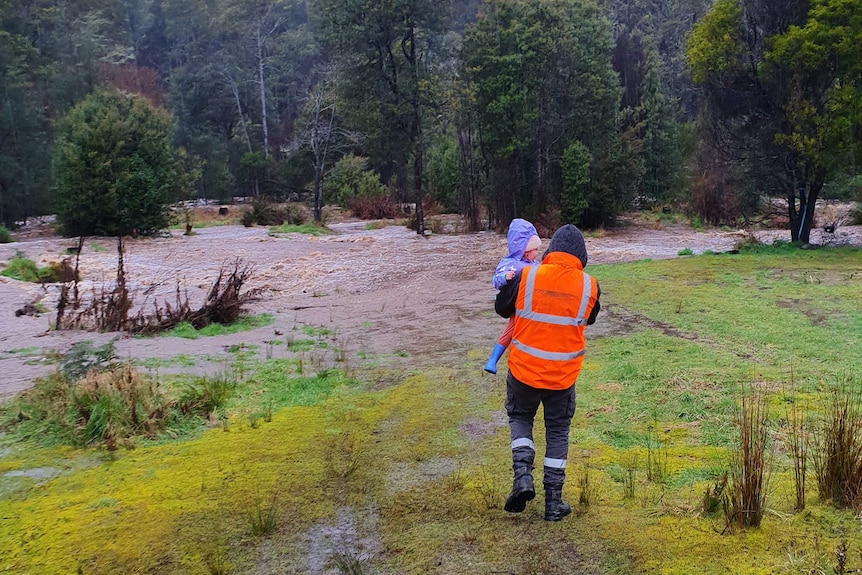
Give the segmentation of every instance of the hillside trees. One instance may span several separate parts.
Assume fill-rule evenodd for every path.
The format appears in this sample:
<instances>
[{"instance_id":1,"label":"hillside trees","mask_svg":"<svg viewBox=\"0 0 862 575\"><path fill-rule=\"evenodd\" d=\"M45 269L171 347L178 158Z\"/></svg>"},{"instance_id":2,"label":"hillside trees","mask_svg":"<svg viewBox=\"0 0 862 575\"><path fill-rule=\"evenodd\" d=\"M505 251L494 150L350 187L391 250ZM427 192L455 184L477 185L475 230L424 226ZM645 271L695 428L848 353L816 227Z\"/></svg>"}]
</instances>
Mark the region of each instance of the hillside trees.
<instances>
[{"instance_id":1,"label":"hillside trees","mask_svg":"<svg viewBox=\"0 0 862 575\"><path fill-rule=\"evenodd\" d=\"M431 54L444 27L450 6L450 1L430 0L391 0L384 2L369 0L317 0L314 5L319 36L340 67L350 73L342 75L341 96L350 112L350 125L366 135L366 151L385 180L394 178L398 189L401 193L408 188L408 170L412 168L412 189L416 204L416 225L418 233L424 234L423 189L425 115L430 104L435 82Z\"/></svg>"},{"instance_id":2,"label":"hillside trees","mask_svg":"<svg viewBox=\"0 0 862 575\"><path fill-rule=\"evenodd\" d=\"M58 221L65 235L125 235L130 233L153 234L168 225L169 204L179 199L187 179L172 148L173 122L168 113L149 104L143 97L123 94L112 90L98 90L73 107L61 122L57 144L56 174L56 205Z\"/></svg>"},{"instance_id":3,"label":"hillside trees","mask_svg":"<svg viewBox=\"0 0 862 575\"><path fill-rule=\"evenodd\" d=\"M310 88L316 81L314 70L321 57L308 24L304 2L216 0L212 5L171 0L161 0L160 10L166 22L165 33L170 44L170 101L179 123L179 143L204 161L198 193L205 197L229 198L236 191L248 195L281 193L304 186L304 172L293 176L292 167L283 161L294 132L294 127Z\"/></svg>"},{"instance_id":4,"label":"hillside trees","mask_svg":"<svg viewBox=\"0 0 862 575\"><path fill-rule=\"evenodd\" d=\"M535 217L548 210L563 207L563 219L588 226L609 222L627 206L633 192L629 183L631 151L619 133L620 88L618 78L611 66L612 37L609 24L590 0L495 0L482 4L476 23L465 38L463 53L467 74L475 95L475 109L488 166L493 212L498 222L505 222L516 216ZM563 181L580 181L585 161L589 161L589 180L585 185L563 185Z\"/></svg>"},{"instance_id":5,"label":"hillside trees","mask_svg":"<svg viewBox=\"0 0 862 575\"><path fill-rule=\"evenodd\" d=\"M719 0L710 13L693 29L687 54L695 80L704 87L702 128L714 153L747 176L752 193L764 192L786 198L791 239L807 244L814 219L816 202L827 180L837 174L859 151L860 116L859 103L862 68L858 64L862 55L862 0Z\"/></svg>"},{"instance_id":6,"label":"hillside trees","mask_svg":"<svg viewBox=\"0 0 862 575\"><path fill-rule=\"evenodd\" d=\"M12 229L17 221L47 212L48 199L46 191L50 185L50 162L54 120L91 89L95 82L98 60L116 51L115 40L105 25L111 15L111 2L107 0L32 2L20 0L1 0L0 5L0 220Z\"/></svg>"}]
</instances>

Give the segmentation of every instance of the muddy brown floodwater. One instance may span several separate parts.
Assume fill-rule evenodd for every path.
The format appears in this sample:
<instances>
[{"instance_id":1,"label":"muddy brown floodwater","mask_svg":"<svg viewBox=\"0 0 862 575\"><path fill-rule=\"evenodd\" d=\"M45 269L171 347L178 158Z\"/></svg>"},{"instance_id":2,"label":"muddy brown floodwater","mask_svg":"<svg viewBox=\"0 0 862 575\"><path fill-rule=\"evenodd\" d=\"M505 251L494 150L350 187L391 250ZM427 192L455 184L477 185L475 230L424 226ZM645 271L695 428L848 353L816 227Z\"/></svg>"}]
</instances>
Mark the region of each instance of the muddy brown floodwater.
<instances>
[{"instance_id":1,"label":"muddy brown floodwater","mask_svg":"<svg viewBox=\"0 0 862 575\"><path fill-rule=\"evenodd\" d=\"M422 237L399 225L367 230L367 221L346 221L329 225L334 234L316 237L297 234L271 237L267 229L230 226L202 228L189 237L174 232L170 237L130 240L126 243L126 273L136 305L152 307L154 301L174 301L178 282L188 293L193 309L199 306L220 269L238 259L255 269L247 288L262 288L262 297L248 307L253 314L272 313L272 325L241 333L193 340L173 337L138 338L112 334L49 330L54 313L16 317L15 311L38 298L48 310L54 310L59 290L57 285L41 286L0 277L0 399L26 388L55 367L46 358L70 348L77 341L90 340L97 345L118 337L114 345L121 358L161 360L161 372L215 374L230 362L230 346L243 345L263 358L286 353L285 340L301 326L325 327L337 341L337 354L394 354L408 364L445 361L448 355L472 348L490 348L506 321L493 314L493 290L489 279L496 263L506 252L505 237L493 232ZM746 233L711 230L699 232L681 224L657 229L633 224L586 239L591 264L677 257L680 250L723 252L732 249ZM111 238L88 238L80 257L82 294L111 283L116 275L116 249ZM0 245L0 268L18 253L41 264L61 259L76 241L49 236ZM862 244L862 227L845 225L832 234L812 232L813 243ZM754 234L761 240L789 239L787 232L765 231ZM182 355L193 359L195 365L180 367L175 359ZM602 316L594 328L602 330Z\"/></svg>"}]
</instances>

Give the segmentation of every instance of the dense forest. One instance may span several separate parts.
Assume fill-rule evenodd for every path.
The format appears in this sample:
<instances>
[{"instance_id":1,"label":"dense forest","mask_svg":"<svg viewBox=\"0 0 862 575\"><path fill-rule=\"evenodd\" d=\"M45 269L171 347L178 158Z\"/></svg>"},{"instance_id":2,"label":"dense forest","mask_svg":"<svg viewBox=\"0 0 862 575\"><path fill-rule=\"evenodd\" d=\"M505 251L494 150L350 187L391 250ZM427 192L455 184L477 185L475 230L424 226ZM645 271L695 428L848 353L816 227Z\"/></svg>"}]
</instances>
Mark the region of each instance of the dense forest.
<instances>
[{"instance_id":1,"label":"dense forest","mask_svg":"<svg viewBox=\"0 0 862 575\"><path fill-rule=\"evenodd\" d=\"M629 209L670 205L717 224L737 223L769 195L786 199L788 225L794 240L807 241L818 197L858 199L860 181L856 167L862 119L862 0L54 0L0 0L0 219L9 228L31 216L65 210L67 233L93 231L75 218L75 205L105 206L144 231L163 224L158 217L149 221L128 199L137 194L151 204L199 198L226 201L237 195L308 201L319 220L323 203L337 203L370 214L384 214L399 203L416 203L416 230L424 232L424 208L464 214L474 229L503 226L514 216L530 218L550 230L564 221L586 226L610 225ZM167 133L170 150L158 143L160 133Z\"/></svg>"}]
</instances>

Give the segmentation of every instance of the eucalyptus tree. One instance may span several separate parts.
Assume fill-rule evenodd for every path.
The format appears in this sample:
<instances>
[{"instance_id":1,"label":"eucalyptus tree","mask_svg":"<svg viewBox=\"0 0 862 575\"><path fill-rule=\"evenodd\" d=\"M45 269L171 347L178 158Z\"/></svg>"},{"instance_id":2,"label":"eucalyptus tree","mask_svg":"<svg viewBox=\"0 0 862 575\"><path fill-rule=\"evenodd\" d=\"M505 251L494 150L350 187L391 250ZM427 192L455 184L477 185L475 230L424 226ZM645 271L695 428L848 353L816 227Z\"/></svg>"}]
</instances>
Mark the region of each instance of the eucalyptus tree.
<instances>
[{"instance_id":1,"label":"eucalyptus tree","mask_svg":"<svg viewBox=\"0 0 862 575\"><path fill-rule=\"evenodd\" d=\"M632 192L626 174L630 172L632 155L620 135L620 82L610 63L613 40L609 23L592 0L492 0L482 5L476 23L465 38L463 53L467 75L475 95L475 109L486 157L489 162L490 184L494 192L490 202L500 223L517 216L535 217L563 208L563 219L593 226L610 221L627 206ZM577 175L587 172L587 179Z\"/></svg>"},{"instance_id":2,"label":"eucalyptus tree","mask_svg":"<svg viewBox=\"0 0 862 575\"><path fill-rule=\"evenodd\" d=\"M297 137L294 144L297 151L309 151L313 172L313 216L315 222L322 222L322 184L329 165L336 159L332 157L344 154L361 140L360 134L345 127L342 119L338 112L339 104L336 93L335 68L329 67L320 80L311 90L304 109L298 122Z\"/></svg>"},{"instance_id":3,"label":"eucalyptus tree","mask_svg":"<svg viewBox=\"0 0 862 575\"><path fill-rule=\"evenodd\" d=\"M342 97L352 112L351 123L367 136L371 153L385 177L395 175L399 189L406 189L407 169L412 165L412 186L416 201L417 233L424 234L423 189L423 147L424 117L433 85L433 71L428 60L439 34L444 31L451 0L315 0L313 6L319 37L341 67L348 71L342 84Z\"/></svg>"},{"instance_id":4,"label":"eucalyptus tree","mask_svg":"<svg viewBox=\"0 0 862 575\"><path fill-rule=\"evenodd\" d=\"M755 192L783 195L787 202L788 218L792 241L808 243L814 219L816 202L826 181L843 170L847 161L857 156L860 151L862 66L862 0L718 0L710 13L696 26L689 41L688 56L694 79L704 87L704 131L717 154L736 162L753 182Z\"/></svg>"}]
</instances>

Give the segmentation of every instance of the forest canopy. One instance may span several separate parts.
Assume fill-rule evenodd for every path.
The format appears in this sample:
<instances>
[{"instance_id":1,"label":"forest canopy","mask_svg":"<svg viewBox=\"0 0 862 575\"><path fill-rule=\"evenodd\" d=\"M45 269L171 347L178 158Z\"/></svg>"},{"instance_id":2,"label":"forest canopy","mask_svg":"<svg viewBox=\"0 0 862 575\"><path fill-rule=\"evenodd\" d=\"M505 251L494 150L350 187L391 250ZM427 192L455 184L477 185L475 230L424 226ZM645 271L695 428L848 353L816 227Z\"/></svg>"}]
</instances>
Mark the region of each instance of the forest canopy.
<instances>
[{"instance_id":1,"label":"forest canopy","mask_svg":"<svg viewBox=\"0 0 862 575\"><path fill-rule=\"evenodd\" d=\"M11 229L30 216L62 212L76 192L68 184L69 164L60 153L83 106L109 93L132 95L166 117L172 168L150 168L139 193L160 203L183 197L227 201L238 195L309 199L319 221L322 201L345 201L354 194L334 190L333 170L341 158L358 158L365 183L392 202L416 204L416 230L422 233L424 209L462 213L473 228L504 227L512 217L527 217L549 231L565 221L584 226L612 225L626 210L670 205L714 224L735 224L768 196L785 198L794 239L808 241L816 199L824 196L854 200L862 187L854 164L859 151L862 0L679 0L473 0L373 2L369 0L215 0L205 3L171 0L0 0L0 221ZM146 230L162 222L120 224ZM183 182L183 190L169 189L168 176ZM111 194L103 187L89 193Z\"/></svg>"}]
</instances>

